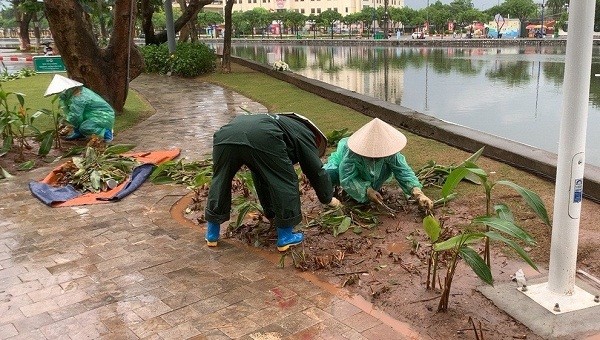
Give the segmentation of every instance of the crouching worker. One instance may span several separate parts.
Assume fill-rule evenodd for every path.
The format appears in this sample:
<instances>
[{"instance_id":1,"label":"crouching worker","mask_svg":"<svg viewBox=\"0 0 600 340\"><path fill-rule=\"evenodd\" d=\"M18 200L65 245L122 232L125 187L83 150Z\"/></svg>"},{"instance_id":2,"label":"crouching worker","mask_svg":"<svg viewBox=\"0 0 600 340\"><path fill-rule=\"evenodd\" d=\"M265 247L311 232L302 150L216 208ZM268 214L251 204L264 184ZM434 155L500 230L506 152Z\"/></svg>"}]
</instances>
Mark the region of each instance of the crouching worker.
<instances>
[{"instance_id":1,"label":"crouching worker","mask_svg":"<svg viewBox=\"0 0 600 340\"><path fill-rule=\"evenodd\" d=\"M357 202L364 203L371 201L378 204L383 204L383 198L378 191L388 179L394 176L405 195L413 197L421 207L427 210L432 210L433 202L421 191L422 185L400 151L405 147L407 140L405 136L392 126L379 119L375 118L350 136L339 141L336 151L330 155L324 168L328 173L334 185L338 185Z\"/></svg>"},{"instance_id":2,"label":"crouching worker","mask_svg":"<svg viewBox=\"0 0 600 340\"><path fill-rule=\"evenodd\" d=\"M73 130L71 134L65 137L65 140L73 140L87 138L96 135L108 142L113 139L113 129L115 118L115 113L112 107L100 96L88 88L84 87L82 83L73 80L60 75L55 75L47 89L44 96L59 94L59 107L63 110L67 122L73 126Z\"/></svg>"},{"instance_id":3,"label":"crouching worker","mask_svg":"<svg viewBox=\"0 0 600 340\"><path fill-rule=\"evenodd\" d=\"M327 144L326 138L312 122L302 116L294 114L254 114L238 116L214 133L213 148L213 176L210 187L205 212L207 223L206 239L208 246L216 246L220 233L220 224L230 219L232 181L237 171L244 165L251 171L257 195L265 215L277 228L277 247L279 251L285 251L291 246L299 244L303 241L303 233L293 233L294 226L301 222L302 216L298 178L293 165L299 163L302 170L309 180L317 195L320 202L332 206L339 206L340 202L332 196L332 185L328 175L322 167L320 157L324 154Z\"/></svg>"}]
</instances>

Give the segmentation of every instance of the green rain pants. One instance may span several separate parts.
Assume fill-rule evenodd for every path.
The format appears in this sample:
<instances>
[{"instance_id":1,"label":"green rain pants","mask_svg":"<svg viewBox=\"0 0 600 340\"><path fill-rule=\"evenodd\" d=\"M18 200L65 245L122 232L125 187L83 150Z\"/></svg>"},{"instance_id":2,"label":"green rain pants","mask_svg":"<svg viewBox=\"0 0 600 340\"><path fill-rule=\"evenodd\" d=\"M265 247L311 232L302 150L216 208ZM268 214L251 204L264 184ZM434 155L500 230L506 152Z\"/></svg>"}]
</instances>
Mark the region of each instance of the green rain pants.
<instances>
[{"instance_id":1,"label":"green rain pants","mask_svg":"<svg viewBox=\"0 0 600 340\"><path fill-rule=\"evenodd\" d=\"M274 141L272 137L270 143L259 148L236 144L221 144L213 146L213 176L209 192L205 215L205 220L221 224L230 218L232 194L232 181L237 171L244 165L248 167L252 174L256 191L266 217L273 220L276 227L294 226L301 222L302 218L298 180L293 164L286 151L286 145L281 134ZM219 139L216 133L215 140ZM269 152L262 151L266 148Z\"/></svg>"}]
</instances>

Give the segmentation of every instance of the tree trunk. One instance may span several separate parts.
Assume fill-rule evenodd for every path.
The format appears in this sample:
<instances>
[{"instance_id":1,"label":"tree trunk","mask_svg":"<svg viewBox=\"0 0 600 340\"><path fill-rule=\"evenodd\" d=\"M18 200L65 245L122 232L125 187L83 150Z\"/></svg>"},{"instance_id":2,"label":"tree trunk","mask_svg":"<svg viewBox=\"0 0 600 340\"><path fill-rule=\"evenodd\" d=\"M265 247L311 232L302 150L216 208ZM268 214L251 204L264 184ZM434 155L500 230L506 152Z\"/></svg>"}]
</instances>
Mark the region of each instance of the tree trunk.
<instances>
[{"instance_id":1,"label":"tree trunk","mask_svg":"<svg viewBox=\"0 0 600 340\"><path fill-rule=\"evenodd\" d=\"M147 45L151 44L156 45L167 42L167 34L166 30L162 31L156 35L152 23L152 15L156 8L151 4L151 0L142 0L141 2L143 18L142 19L142 25L145 36L145 42ZM210 4L214 0L190 0L186 8L178 19L174 22L174 29L176 33L181 31L181 30L188 22L196 17L198 12L206 5Z\"/></svg>"},{"instance_id":2,"label":"tree trunk","mask_svg":"<svg viewBox=\"0 0 600 340\"><path fill-rule=\"evenodd\" d=\"M221 71L224 73L231 73L231 62L230 58L231 54L232 27L232 16L233 0L226 0L225 9L224 8L225 31L222 55Z\"/></svg>"},{"instance_id":3,"label":"tree trunk","mask_svg":"<svg viewBox=\"0 0 600 340\"><path fill-rule=\"evenodd\" d=\"M17 18L19 25L19 30L20 50L25 51L29 50L31 46L31 43L29 35L29 25L32 18L32 13L26 13L19 11L16 12Z\"/></svg>"},{"instance_id":4,"label":"tree trunk","mask_svg":"<svg viewBox=\"0 0 600 340\"><path fill-rule=\"evenodd\" d=\"M114 28L110 37L107 47L103 49L98 46L85 18L84 10L78 0L45 0L45 11L55 43L59 50L70 77L85 84L89 88L103 97L118 112L122 111L127 96L129 82L141 73L143 62L140 52L133 42L133 27L129 25L134 23L136 9L130 0L116 0L114 6Z\"/></svg>"}]
</instances>

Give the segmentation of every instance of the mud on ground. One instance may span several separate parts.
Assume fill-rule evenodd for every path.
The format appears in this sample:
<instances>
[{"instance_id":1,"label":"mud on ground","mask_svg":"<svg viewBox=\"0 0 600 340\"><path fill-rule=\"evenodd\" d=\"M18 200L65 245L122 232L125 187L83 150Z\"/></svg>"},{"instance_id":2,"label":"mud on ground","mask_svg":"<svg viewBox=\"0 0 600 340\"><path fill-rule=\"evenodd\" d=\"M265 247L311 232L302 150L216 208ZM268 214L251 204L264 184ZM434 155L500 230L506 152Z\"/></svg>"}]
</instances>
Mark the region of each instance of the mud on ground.
<instances>
[{"instance_id":1,"label":"mud on ground","mask_svg":"<svg viewBox=\"0 0 600 340\"><path fill-rule=\"evenodd\" d=\"M423 213L414 202L405 200L397 188L388 187L383 192L386 203L395 212L369 205L358 207L379 220L378 226L370 227L366 223L356 231L352 228L337 236L321 225L311 225L324 209L316 198L313 191L303 185L301 189L304 220L302 230L306 236L303 244L294 248L285 259L285 266L294 265L301 271L311 271L327 282L360 295L395 318L410 324L418 331L434 339L476 339L474 326L488 339L542 339L495 306L475 289L483 283L463 261L459 265L453 281L448 312L437 312L441 287L447 268L442 264L438 272L436 290L426 290L430 244L422 226ZM517 217L517 223L534 236L538 246L524 248L540 269L540 274L499 244L492 245L492 271L495 282L509 282L516 271L522 268L529 278L541 276L546 272L549 254L551 229L525 208L518 194L500 191L496 198L509 205ZM467 226L472 218L483 213L485 198L482 194L460 195L445 206L434 208L434 215L454 234ZM246 215L241 226L235 229L229 228L225 236L276 253L276 234L268 220L258 213L252 212ZM600 275L600 253L597 248L600 239L598 231L587 228L600 214L597 203L585 202L582 216L579 267L594 275ZM198 224L203 225L203 211L206 189L196 191L196 202L189 207L186 217ZM340 198L347 208L355 204L342 194ZM543 193L542 198L548 207L552 193ZM435 198L440 189L426 189L426 193ZM231 221L236 221L237 216L232 216ZM482 244L478 249L482 253Z\"/></svg>"}]
</instances>

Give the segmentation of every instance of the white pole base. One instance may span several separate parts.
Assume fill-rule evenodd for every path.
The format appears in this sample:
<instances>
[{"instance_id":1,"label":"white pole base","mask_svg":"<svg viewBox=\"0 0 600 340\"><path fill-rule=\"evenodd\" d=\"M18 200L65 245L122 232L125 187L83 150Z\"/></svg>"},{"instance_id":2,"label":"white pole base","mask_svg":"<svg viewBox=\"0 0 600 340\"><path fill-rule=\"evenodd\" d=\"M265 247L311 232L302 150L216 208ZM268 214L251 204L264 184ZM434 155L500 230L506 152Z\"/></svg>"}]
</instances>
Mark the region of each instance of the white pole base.
<instances>
[{"instance_id":1,"label":"white pole base","mask_svg":"<svg viewBox=\"0 0 600 340\"><path fill-rule=\"evenodd\" d=\"M574 285L574 293L571 295L556 294L548 289L548 282L527 286L525 291L521 288L516 288L521 292L546 309L556 315L570 312L592 307L600 306L600 302L594 302L596 296ZM554 308L558 303L558 309Z\"/></svg>"}]
</instances>

